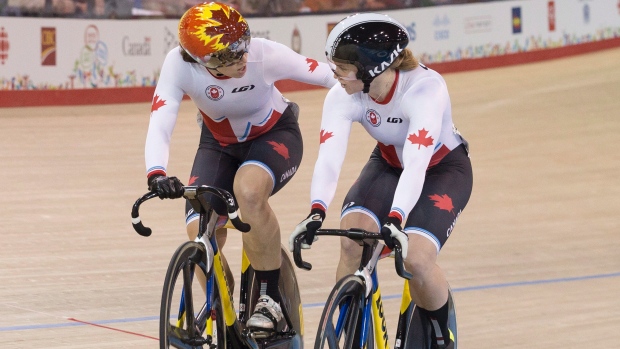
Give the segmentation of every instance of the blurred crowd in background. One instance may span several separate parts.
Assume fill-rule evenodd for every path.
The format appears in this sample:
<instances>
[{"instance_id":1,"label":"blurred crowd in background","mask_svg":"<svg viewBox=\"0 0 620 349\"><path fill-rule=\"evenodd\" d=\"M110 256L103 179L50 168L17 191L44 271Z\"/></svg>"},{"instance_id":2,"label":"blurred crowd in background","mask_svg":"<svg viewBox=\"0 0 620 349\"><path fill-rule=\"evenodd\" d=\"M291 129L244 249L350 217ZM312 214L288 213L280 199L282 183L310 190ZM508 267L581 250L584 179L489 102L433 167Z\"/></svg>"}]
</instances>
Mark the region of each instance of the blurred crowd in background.
<instances>
[{"instance_id":1,"label":"blurred crowd in background","mask_svg":"<svg viewBox=\"0 0 620 349\"><path fill-rule=\"evenodd\" d=\"M179 18L189 7L205 1L193 0L0 0L0 16L58 17L135 19L136 18ZM483 2L492 0L222 0L220 1L234 7L247 17L258 17L302 14L373 11L452 4Z\"/></svg>"}]
</instances>

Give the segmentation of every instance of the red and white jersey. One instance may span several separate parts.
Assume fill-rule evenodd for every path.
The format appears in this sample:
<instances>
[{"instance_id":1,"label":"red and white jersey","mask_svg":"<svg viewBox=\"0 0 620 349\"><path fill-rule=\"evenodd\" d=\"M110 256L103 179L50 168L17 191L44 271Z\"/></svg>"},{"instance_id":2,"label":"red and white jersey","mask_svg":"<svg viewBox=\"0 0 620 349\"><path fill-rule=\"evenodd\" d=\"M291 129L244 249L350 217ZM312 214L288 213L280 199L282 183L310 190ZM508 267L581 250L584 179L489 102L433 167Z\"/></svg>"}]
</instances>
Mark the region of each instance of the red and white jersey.
<instances>
[{"instance_id":1,"label":"red and white jersey","mask_svg":"<svg viewBox=\"0 0 620 349\"><path fill-rule=\"evenodd\" d=\"M395 81L386 98L380 103L374 101L370 96L361 92L350 95L340 86L335 86L329 91L324 103L320 135L320 146L319 155L315 166L311 189L312 206L326 210L334 197L338 179L345 156L349 136L353 122L359 122L371 136L378 141L382 156L392 166L403 169L392 205L391 215L398 214L403 222L419 198L425 178L426 170L436 164L449 152L464 142L454 125L452 120L450 100L445 80L436 72L422 65L412 71L396 71Z\"/></svg>"},{"instance_id":2,"label":"red and white jersey","mask_svg":"<svg viewBox=\"0 0 620 349\"><path fill-rule=\"evenodd\" d=\"M274 85L277 80L289 79L330 88L337 83L328 65L298 54L284 45L265 39L253 38L249 48L246 72L242 78L216 77L202 65L183 61L178 47L171 50L165 58L153 99L150 120L145 149L147 176L156 173L165 174L168 161L170 139L175 125L179 107L184 95L188 95L202 114L203 121L219 142L224 145L242 142L253 139L266 132L276 123L288 105L281 93Z\"/></svg>"}]
</instances>

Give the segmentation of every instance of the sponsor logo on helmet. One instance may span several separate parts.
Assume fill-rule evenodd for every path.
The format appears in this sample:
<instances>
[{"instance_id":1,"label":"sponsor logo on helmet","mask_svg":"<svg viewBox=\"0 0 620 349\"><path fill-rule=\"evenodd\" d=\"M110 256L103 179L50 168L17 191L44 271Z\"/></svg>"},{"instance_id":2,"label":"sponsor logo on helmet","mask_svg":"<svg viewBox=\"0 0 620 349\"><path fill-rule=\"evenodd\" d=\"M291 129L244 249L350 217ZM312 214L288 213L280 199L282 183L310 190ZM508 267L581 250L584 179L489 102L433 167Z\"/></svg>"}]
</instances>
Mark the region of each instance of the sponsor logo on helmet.
<instances>
[{"instance_id":1,"label":"sponsor logo on helmet","mask_svg":"<svg viewBox=\"0 0 620 349\"><path fill-rule=\"evenodd\" d=\"M205 92L207 97L213 101L217 101L224 97L224 90L219 86L215 85L211 85L206 88Z\"/></svg>"},{"instance_id":2,"label":"sponsor logo on helmet","mask_svg":"<svg viewBox=\"0 0 620 349\"><path fill-rule=\"evenodd\" d=\"M377 76L387 69L394 61L403 50L404 49L400 47L400 44L397 44L397 47L390 54L388 60L384 61L373 69L369 70L368 71L368 72L372 78L373 76L373 78Z\"/></svg>"},{"instance_id":3,"label":"sponsor logo on helmet","mask_svg":"<svg viewBox=\"0 0 620 349\"><path fill-rule=\"evenodd\" d=\"M381 123L381 117L377 111L373 109L368 109L365 116L367 121L374 127L378 127Z\"/></svg>"}]
</instances>

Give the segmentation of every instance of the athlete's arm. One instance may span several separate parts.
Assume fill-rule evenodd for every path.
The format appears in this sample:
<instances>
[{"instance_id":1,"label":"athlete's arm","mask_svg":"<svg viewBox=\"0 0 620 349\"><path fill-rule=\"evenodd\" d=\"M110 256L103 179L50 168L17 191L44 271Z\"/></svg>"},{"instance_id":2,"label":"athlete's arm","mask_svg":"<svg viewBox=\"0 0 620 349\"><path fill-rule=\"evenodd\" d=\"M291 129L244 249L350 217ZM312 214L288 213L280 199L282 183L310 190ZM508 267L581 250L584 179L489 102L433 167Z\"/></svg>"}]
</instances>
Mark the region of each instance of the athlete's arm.
<instances>
[{"instance_id":1,"label":"athlete's arm","mask_svg":"<svg viewBox=\"0 0 620 349\"><path fill-rule=\"evenodd\" d=\"M265 71L265 79L270 83L280 80L289 79L330 88L336 84L337 80L333 77L333 73L327 64L301 55L284 45L279 43L267 40L262 40Z\"/></svg>"},{"instance_id":2,"label":"athlete's arm","mask_svg":"<svg viewBox=\"0 0 620 349\"><path fill-rule=\"evenodd\" d=\"M170 140L176 121L177 115L184 93L180 83L184 79L191 79L183 68L190 63L183 62L177 49L173 49L167 56L162 67L158 83L155 90L151 108L151 113L145 147L145 157L147 177L150 177L156 174L161 174L166 175L166 169L169 157Z\"/></svg>"},{"instance_id":3,"label":"athlete's arm","mask_svg":"<svg viewBox=\"0 0 620 349\"><path fill-rule=\"evenodd\" d=\"M442 117L449 100L448 92L444 83L438 78L430 77L422 80L413 85L403 96L400 106L402 112L410 121L406 139L403 148L403 172L400 177L395 193L390 216L395 216L403 220L412 209L419 198L424 183L426 172L435 148L437 147L442 125Z\"/></svg>"},{"instance_id":4,"label":"athlete's arm","mask_svg":"<svg viewBox=\"0 0 620 349\"><path fill-rule=\"evenodd\" d=\"M353 97L348 95L340 86L334 86L328 93L324 102L320 134L320 144L318 156L314 169L311 187L311 202L312 208L318 208L326 211L334 197L340 172L345 156L352 123L354 121L353 117L360 107L353 101Z\"/></svg>"}]
</instances>

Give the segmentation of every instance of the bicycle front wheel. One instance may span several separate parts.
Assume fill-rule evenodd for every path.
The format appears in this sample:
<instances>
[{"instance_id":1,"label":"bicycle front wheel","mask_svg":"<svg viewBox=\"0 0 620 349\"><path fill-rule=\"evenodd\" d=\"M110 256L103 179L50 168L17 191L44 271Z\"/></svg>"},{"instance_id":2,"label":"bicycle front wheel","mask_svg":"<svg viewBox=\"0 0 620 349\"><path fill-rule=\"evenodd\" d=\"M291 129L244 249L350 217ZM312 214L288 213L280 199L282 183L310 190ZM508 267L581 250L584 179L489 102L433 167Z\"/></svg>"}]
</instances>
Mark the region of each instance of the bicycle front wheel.
<instances>
[{"instance_id":1,"label":"bicycle front wheel","mask_svg":"<svg viewBox=\"0 0 620 349\"><path fill-rule=\"evenodd\" d=\"M200 281L194 274L198 267L204 275L205 267L204 263L205 253L204 245L192 241L188 241L181 245L175 252L171 259L165 278L162 294L160 314L160 349L177 348L193 349L217 345L218 349L226 347L226 329L224 325L221 307L217 296L217 289L213 291L216 295L211 311L206 308L206 296Z\"/></svg>"},{"instance_id":2,"label":"bicycle front wheel","mask_svg":"<svg viewBox=\"0 0 620 349\"><path fill-rule=\"evenodd\" d=\"M326 303L320 320L315 343L315 349L321 349L325 348L334 349L346 348L346 349L366 347L361 341L369 342L373 340L371 336L362 336L362 331L361 326L363 314L363 301L365 297L365 285L359 276L350 275L341 279L332 290Z\"/></svg>"}]
</instances>

